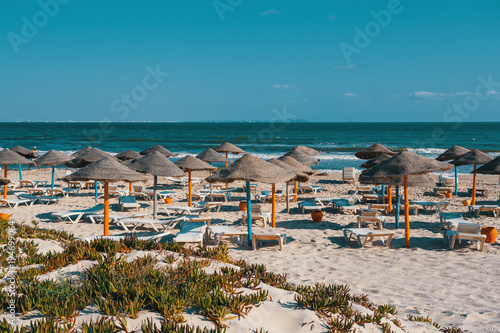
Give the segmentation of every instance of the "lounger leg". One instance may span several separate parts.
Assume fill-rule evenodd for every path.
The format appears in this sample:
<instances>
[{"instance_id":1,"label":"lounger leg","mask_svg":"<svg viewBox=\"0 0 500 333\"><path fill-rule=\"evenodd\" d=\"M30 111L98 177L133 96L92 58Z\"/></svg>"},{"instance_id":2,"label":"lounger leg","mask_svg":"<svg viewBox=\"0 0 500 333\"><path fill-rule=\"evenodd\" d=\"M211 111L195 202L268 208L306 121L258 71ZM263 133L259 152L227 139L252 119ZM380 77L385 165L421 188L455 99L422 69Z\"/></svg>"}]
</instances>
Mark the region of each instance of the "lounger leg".
<instances>
[{"instance_id":1,"label":"lounger leg","mask_svg":"<svg viewBox=\"0 0 500 333\"><path fill-rule=\"evenodd\" d=\"M255 235L253 238L252 236L252 246L253 250L256 250L257 248L256 239Z\"/></svg>"},{"instance_id":2,"label":"lounger leg","mask_svg":"<svg viewBox=\"0 0 500 333\"><path fill-rule=\"evenodd\" d=\"M361 238L362 237L358 235L357 237L357 241L359 246L362 247L364 246L364 242L362 242ZM366 237L365 240L366 242Z\"/></svg>"},{"instance_id":3,"label":"lounger leg","mask_svg":"<svg viewBox=\"0 0 500 333\"><path fill-rule=\"evenodd\" d=\"M485 239L486 238L482 238L480 242L479 248L479 252L480 251L482 252L484 247Z\"/></svg>"},{"instance_id":4,"label":"lounger leg","mask_svg":"<svg viewBox=\"0 0 500 333\"><path fill-rule=\"evenodd\" d=\"M279 238L279 241L280 251L283 251L283 239L281 235Z\"/></svg>"},{"instance_id":5,"label":"lounger leg","mask_svg":"<svg viewBox=\"0 0 500 333\"><path fill-rule=\"evenodd\" d=\"M456 235L454 235L451 240L450 239L449 246L450 250L453 250L456 238Z\"/></svg>"},{"instance_id":6,"label":"lounger leg","mask_svg":"<svg viewBox=\"0 0 500 333\"><path fill-rule=\"evenodd\" d=\"M347 231L345 230L343 230L344 238L347 243L349 243L350 239L350 235L348 238L347 233Z\"/></svg>"},{"instance_id":7,"label":"lounger leg","mask_svg":"<svg viewBox=\"0 0 500 333\"><path fill-rule=\"evenodd\" d=\"M389 247L393 237L392 233L391 235L388 236L386 243L386 247Z\"/></svg>"}]
</instances>

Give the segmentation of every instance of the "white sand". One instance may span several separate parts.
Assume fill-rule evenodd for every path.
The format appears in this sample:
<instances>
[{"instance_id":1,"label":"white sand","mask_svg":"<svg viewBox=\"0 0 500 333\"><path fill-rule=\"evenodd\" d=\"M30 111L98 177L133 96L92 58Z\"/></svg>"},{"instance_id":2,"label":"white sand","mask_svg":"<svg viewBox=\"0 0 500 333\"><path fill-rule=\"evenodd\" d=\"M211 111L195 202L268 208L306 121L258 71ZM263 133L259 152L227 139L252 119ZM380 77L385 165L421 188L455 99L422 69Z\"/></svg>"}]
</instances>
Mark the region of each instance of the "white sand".
<instances>
[{"instance_id":1,"label":"white sand","mask_svg":"<svg viewBox=\"0 0 500 333\"><path fill-rule=\"evenodd\" d=\"M266 264L269 270L279 273L286 273L290 282L298 284L331 283L348 284L354 293L368 295L370 300L378 304L392 303L399 311L398 318L403 321L408 315L428 316L444 326L457 326L468 332L500 332L500 295L497 284L500 279L498 255L499 244L485 244L484 253L465 243L456 245L455 251L451 251L444 245L437 214L410 215L411 227L411 248L404 248L404 228L403 219L390 248L383 247L379 241L360 249L354 242L346 244L343 238L341 228L355 225L356 217L352 215L334 214L327 209L322 223L313 223L309 214L299 214L296 203L291 203L291 214L286 214L284 202L277 205L277 229L263 228L261 223L254 224L254 230L287 233L287 242L283 252L278 251L277 243L267 242L255 252L250 247L228 242L230 254L235 259L243 259L250 263ZM93 190L82 190L79 196L66 197L56 204L46 206L37 204L32 207L21 206L17 209L1 208L2 213L14 213L12 219L18 222L40 220L40 227L68 231L78 237L84 237L103 234L103 226L84 221L77 224L66 222L54 222L49 213L94 206ZM253 310L246 320L237 320L230 324L231 332L247 332L247 328L255 329L262 326L270 332L326 331L313 312L277 307L279 303L266 301L260 308ZM213 218L212 224L223 223L245 231L247 226L240 226L242 212L237 207L240 199L244 199L244 194L236 192L231 203L224 204L221 213L206 213ZM354 185L340 184L338 173L326 176L315 176L311 183L318 183L328 189L316 195L326 197L347 197L349 191L355 189ZM498 201L498 177L480 175L478 187L490 188L489 198L478 198L479 202L485 200ZM444 197L429 196L433 189L419 188L410 188L410 200L446 201ZM40 180L50 180L50 171L41 169L24 172L23 179ZM436 331L427 324L404 321L407 331L416 332ZM482 215L473 221L485 226L500 228L500 219ZM460 203L467 197L453 197L448 211L466 212L467 208ZM465 192L466 187L471 187L472 176L460 176L459 192ZM188 189L176 188L179 193L174 203L186 205L184 192ZM287 292L277 290L276 298L289 302L294 298ZM133 212L123 213L119 211L116 198L111 198L114 215L132 215ZM140 210L152 214L152 202L139 200L144 207ZM387 219L386 229L395 230L394 217L390 215ZM110 235L126 234L122 228L112 225ZM190 318L191 323L212 325L203 318ZM50 242L41 242L42 252L51 247ZM17 172L9 170L9 179L17 180ZM139 234L153 234L152 229L140 229ZM259 190L270 190L270 185L259 184ZM272 209L268 202L264 205L266 212ZM300 198L316 196L312 194L301 194ZM82 315L82 319L87 320L92 314ZM242 182L230 185L241 188ZM138 323L144 319L146 314L141 314ZM366 327L362 331L369 332L372 328ZM64 171L58 170L58 176L63 175ZM55 250L60 245L53 244ZM300 326L304 322L312 324Z\"/></svg>"}]
</instances>

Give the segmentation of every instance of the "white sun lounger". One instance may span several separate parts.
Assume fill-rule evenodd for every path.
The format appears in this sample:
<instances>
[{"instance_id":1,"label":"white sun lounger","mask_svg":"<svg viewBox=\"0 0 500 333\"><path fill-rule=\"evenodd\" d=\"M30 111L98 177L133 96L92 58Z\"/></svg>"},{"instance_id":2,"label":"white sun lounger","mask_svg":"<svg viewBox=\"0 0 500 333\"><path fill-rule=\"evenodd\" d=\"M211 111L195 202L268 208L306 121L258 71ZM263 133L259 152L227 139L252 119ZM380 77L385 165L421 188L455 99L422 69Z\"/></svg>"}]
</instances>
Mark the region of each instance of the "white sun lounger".
<instances>
[{"instance_id":1,"label":"white sun lounger","mask_svg":"<svg viewBox=\"0 0 500 333\"><path fill-rule=\"evenodd\" d=\"M166 219L156 219L136 218L132 218L120 219L115 222L120 225L127 231L129 231L127 225L129 224L133 225L131 232L134 232L138 226L143 225L148 225L152 227L156 232L159 232L157 226L163 227L162 233L163 232L168 229L172 229L177 223L181 221L185 221L187 218L183 216L179 217Z\"/></svg>"},{"instance_id":2,"label":"white sun lounger","mask_svg":"<svg viewBox=\"0 0 500 333\"><path fill-rule=\"evenodd\" d=\"M384 243L384 237L388 237L385 246L388 248L395 233L394 231L382 230L373 230L365 228L343 228L343 232L345 240L349 243L353 235L357 240L358 246L362 247L369 241L373 241L373 237L381 237L383 245Z\"/></svg>"},{"instance_id":3,"label":"white sun lounger","mask_svg":"<svg viewBox=\"0 0 500 333\"><path fill-rule=\"evenodd\" d=\"M317 205L315 201L303 201L298 203L298 206L302 214L306 213L307 212L318 210L323 210L321 209L325 207L321 205Z\"/></svg>"},{"instance_id":4,"label":"white sun lounger","mask_svg":"<svg viewBox=\"0 0 500 333\"><path fill-rule=\"evenodd\" d=\"M202 222L184 222L181 227L181 231L174 237L173 241L180 243L198 243L201 247L203 244L204 237L206 230L206 223Z\"/></svg>"},{"instance_id":5,"label":"white sun lounger","mask_svg":"<svg viewBox=\"0 0 500 333\"><path fill-rule=\"evenodd\" d=\"M450 250L453 250L456 240L469 240L477 243L479 251L483 251L484 244L487 236L480 233L481 229L481 225L477 224L467 223L459 223L456 231L448 231L447 236Z\"/></svg>"},{"instance_id":6,"label":"white sun lounger","mask_svg":"<svg viewBox=\"0 0 500 333\"><path fill-rule=\"evenodd\" d=\"M314 192L312 193L317 194L318 191L323 190L323 186L309 185L302 185L298 187L299 192L303 193L307 191Z\"/></svg>"},{"instance_id":7,"label":"white sun lounger","mask_svg":"<svg viewBox=\"0 0 500 333\"><path fill-rule=\"evenodd\" d=\"M95 240L102 239L106 239L114 241L119 241L124 240L127 236L118 235L116 236L105 236L99 235L101 236L93 236L84 238L80 238L81 240L89 242L89 243ZM161 240L164 236L170 235L172 233L169 231L165 232L147 236L138 236L137 239L141 241L157 240Z\"/></svg>"},{"instance_id":8,"label":"white sun lounger","mask_svg":"<svg viewBox=\"0 0 500 333\"><path fill-rule=\"evenodd\" d=\"M199 216L205 209L204 207L199 207L179 206L174 206L168 205L164 207L160 207L165 211L168 216L183 215L191 215L194 213L198 213Z\"/></svg>"},{"instance_id":9,"label":"white sun lounger","mask_svg":"<svg viewBox=\"0 0 500 333\"><path fill-rule=\"evenodd\" d=\"M74 224L79 222L82 217L86 214L91 214L100 213L104 211L104 206L102 203L91 208L80 210L76 210L61 212L57 212L50 214L54 217L61 221L66 219L70 221L70 222Z\"/></svg>"},{"instance_id":10,"label":"white sun lounger","mask_svg":"<svg viewBox=\"0 0 500 333\"><path fill-rule=\"evenodd\" d=\"M132 216L131 216L109 215L109 220L112 222L118 222L119 220L131 218L143 218L148 214L146 213L140 213ZM91 214L93 215L88 215L88 217L94 225L95 224L99 224L103 222L104 218L104 214Z\"/></svg>"},{"instance_id":11,"label":"white sun lounger","mask_svg":"<svg viewBox=\"0 0 500 333\"><path fill-rule=\"evenodd\" d=\"M248 233L244 231L239 231L235 229L228 226L207 226L206 232L207 240L209 240L213 237L215 245L219 245L224 237L230 238L235 237L239 238L240 244L243 245L245 240Z\"/></svg>"},{"instance_id":12,"label":"white sun lounger","mask_svg":"<svg viewBox=\"0 0 500 333\"><path fill-rule=\"evenodd\" d=\"M31 199L0 199L0 204L2 204L11 208L12 208L16 209L20 204L24 204L27 206L32 206L35 201Z\"/></svg>"},{"instance_id":13,"label":"white sun lounger","mask_svg":"<svg viewBox=\"0 0 500 333\"><path fill-rule=\"evenodd\" d=\"M260 245L263 240L277 240L279 243L279 248L281 252L283 249L284 244L286 244L286 236L285 234L273 233L252 233L252 246L253 250L257 250L257 242Z\"/></svg>"},{"instance_id":14,"label":"white sun lounger","mask_svg":"<svg viewBox=\"0 0 500 333\"><path fill-rule=\"evenodd\" d=\"M62 197L48 196L34 196L30 194L22 193L20 193L16 196L20 199L27 199L32 200L36 203L37 202L44 205L48 205L51 203L57 203L60 199L61 201Z\"/></svg>"},{"instance_id":15,"label":"white sun lounger","mask_svg":"<svg viewBox=\"0 0 500 333\"><path fill-rule=\"evenodd\" d=\"M428 212L433 209L435 209L435 212L439 212L443 211L449 206L450 202L441 202L423 201L410 201L410 204L414 204L422 206L424 212Z\"/></svg>"},{"instance_id":16,"label":"white sun lounger","mask_svg":"<svg viewBox=\"0 0 500 333\"><path fill-rule=\"evenodd\" d=\"M119 202L121 210L122 211L124 211L126 209L136 209L138 212L140 209L140 204L136 202L135 196L120 196L119 198Z\"/></svg>"}]
</instances>

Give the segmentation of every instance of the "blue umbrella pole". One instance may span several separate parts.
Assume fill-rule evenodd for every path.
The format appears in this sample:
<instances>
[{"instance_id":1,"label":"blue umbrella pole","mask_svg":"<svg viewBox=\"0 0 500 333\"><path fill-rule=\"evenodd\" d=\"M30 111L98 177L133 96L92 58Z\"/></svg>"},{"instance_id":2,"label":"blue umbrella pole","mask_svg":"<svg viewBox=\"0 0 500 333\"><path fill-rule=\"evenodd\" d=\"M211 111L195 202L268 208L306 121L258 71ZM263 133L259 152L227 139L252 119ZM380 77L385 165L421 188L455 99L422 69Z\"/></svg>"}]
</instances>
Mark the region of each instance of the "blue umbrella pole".
<instances>
[{"instance_id":1,"label":"blue umbrella pole","mask_svg":"<svg viewBox=\"0 0 500 333\"><path fill-rule=\"evenodd\" d=\"M247 214L248 234L248 245L251 246L252 244L252 223L251 206L251 202L250 185L250 181L246 181L246 187L247 207Z\"/></svg>"},{"instance_id":2,"label":"blue umbrella pole","mask_svg":"<svg viewBox=\"0 0 500 333\"><path fill-rule=\"evenodd\" d=\"M396 203L395 220L396 229L397 228L399 228L399 223L400 205L399 190L399 186L396 186L396 199L395 197Z\"/></svg>"},{"instance_id":3,"label":"blue umbrella pole","mask_svg":"<svg viewBox=\"0 0 500 333\"><path fill-rule=\"evenodd\" d=\"M457 171L457 167L455 164L455 196L459 195L458 194L458 178Z\"/></svg>"},{"instance_id":4,"label":"blue umbrella pole","mask_svg":"<svg viewBox=\"0 0 500 333\"><path fill-rule=\"evenodd\" d=\"M55 188L54 187L55 171L55 166L52 166L52 176L51 189Z\"/></svg>"},{"instance_id":5,"label":"blue umbrella pole","mask_svg":"<svg viewBox=\"0 0 500 333\"><path fill-rule=\"evenodd\" d=\"M19 176L19 180L23 180L22 175L22 169L21 164L18 164Z\"/></svg>"},{"instance_id":6,"label":"blue umbrella pole","mask_svg":"<svg viewBox=\"0 0 500 333\"><path fill-rule=\"evenodd\" d=\"M98 197L98 185L96 180L94 184L95 188L95 199L97 203Z\"/></svg>"}]
</instances>

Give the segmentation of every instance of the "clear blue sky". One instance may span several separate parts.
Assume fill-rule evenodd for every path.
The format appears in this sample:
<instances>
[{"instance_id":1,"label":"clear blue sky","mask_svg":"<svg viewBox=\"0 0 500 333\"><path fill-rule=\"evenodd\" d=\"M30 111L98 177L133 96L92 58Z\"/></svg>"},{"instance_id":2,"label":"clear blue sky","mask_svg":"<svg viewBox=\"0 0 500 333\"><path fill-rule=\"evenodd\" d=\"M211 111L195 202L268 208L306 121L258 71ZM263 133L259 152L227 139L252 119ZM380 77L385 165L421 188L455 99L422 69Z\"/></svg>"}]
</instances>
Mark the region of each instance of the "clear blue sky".
<instances>
[{"instance_id":1,"label":"clear blue sky","mask_svg":"<svg viewBox=\"0 0 500 333\"><path fill-rule=\"evenodd\" d=\"M500 82L500 1L421 0L379 1L271 1L249 0L122 1L62 0L56 9L54 0L29 1L5 0L0 3L0 120L36 120L115 121L272 120L275 108L298 119L313 121L439 121L461 116L464 121L500 121L500 83L479 89L481 100L475 97L479 76ZM368 43L359 36L357 52L353 52L357 28L364 32L367 26L371 29ZM390 22L376 23L371 11L391 13ZM454 104L469 103L470 112L451 110ZM346 58L341 46L348 44L352 53ZM162 73L155 78L148 74L158 69Z\"/></svg>"}]
</instances>

